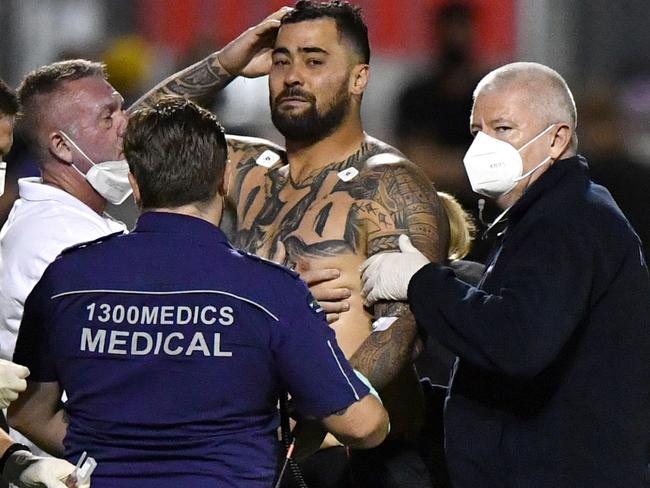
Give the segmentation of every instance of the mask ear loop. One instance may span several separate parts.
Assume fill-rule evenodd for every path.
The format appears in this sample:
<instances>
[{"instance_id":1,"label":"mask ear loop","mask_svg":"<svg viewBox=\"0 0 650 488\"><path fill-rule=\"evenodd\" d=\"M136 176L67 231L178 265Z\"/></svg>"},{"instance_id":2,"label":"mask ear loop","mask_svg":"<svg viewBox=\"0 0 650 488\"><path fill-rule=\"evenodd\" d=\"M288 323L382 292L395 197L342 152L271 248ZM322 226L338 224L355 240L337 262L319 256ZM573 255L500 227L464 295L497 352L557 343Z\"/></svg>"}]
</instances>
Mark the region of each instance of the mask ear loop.
<instances>
[{"instance_id":1,"label":"mask ear loop","mask_svg":"<svg viewBox=\"0 0 650 488\"><path fill-rule=\"evenodd\" d=\"M78 152L90 162L92 166L96 166L96 165L93 161L63 130L58 131ZM71 164L79 173L81 175L85 177L85 174L80 171L73 162Z\"/></svg>"},{"instance_id":2,"label":"mask ear loop","mask_svg":"<svg viewBox=\"0 0 650 488\"><path fill-rule=\"evenodd\" d=\"M520 152L526 148L528 146L534 142L541 137L553 127L557 124L554 123L552 124L551 124L545 129L522 146L516 151Z\"/></svg>"},{"instance_id":3,"label":"mask ear loop","mask_svg":"<svg viewBox=\"0 0 650 488\"><path fill-rule=\"evenodd\" d=\"M552 158L549 156L536 166L524 174L519 177L515 178L513 181L517 182L522 180L526 178L539 168L550 161Z\"/></svg>"},{"instance_id":4,"label":"mask ear loop","mask_svg":"<svg viewBox=\"0 0 650 488\"><path fill-rule=\"evenodd\" d=\"M540 167L549 162L552 158L549 156L533 168L524 174L514 179L515 182L521 181L529 176ZM544 130L516 151L520 152L532 143L541 137L553 127L557 124L551 124Z\"/></svg>"}]
</instances>

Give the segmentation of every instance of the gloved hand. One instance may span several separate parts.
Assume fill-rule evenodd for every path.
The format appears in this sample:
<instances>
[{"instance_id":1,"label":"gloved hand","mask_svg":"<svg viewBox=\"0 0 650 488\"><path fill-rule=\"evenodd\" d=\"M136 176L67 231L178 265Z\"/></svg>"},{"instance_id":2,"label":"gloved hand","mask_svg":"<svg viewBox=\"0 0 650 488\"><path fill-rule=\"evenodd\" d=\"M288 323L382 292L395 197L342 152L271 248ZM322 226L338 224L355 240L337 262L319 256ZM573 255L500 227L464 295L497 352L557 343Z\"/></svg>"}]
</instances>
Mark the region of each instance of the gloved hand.
<instances>
[{"instance_id":1,"label":"gloved hand","mask_svg":"<svg viewBox=\"0 0 650 488\"><path fill-rule=\"evenodd\" d=\"M407 299L407 293L410 280L415 273L430 261L411 244L409 237L401 234L398 240L401 253L393 252L388 252L376 254L365 260L360 269L362 273L362 294L365 306L370 306L379 300L392 300L403 301Z\"/></svg>"},{"instance_id":2,"label":"gloved hand","mask_svg":"<svg viewBox=\"0 0 650 488\"><path fill-rule=\"evenodd\" d=\"M36 456L25 450L19 450L12 454L7 460L2 474L5 481L12 483L21 488L66 488L65 480L75 469L74 465L62 459L40 457ZM79 488L90 488L90 481L82 485L73 485Z\"/></svg>"},{"instance_id":3,"label":"gloved hand","mask_svg":"<svg viewBox=\"0 0 650 488\"><path fill-rule=\"evenodd\" d=\"M2 359L0 359L0 408L5 408L13 401L17 399L19 393L25 391L27 384L25 379L29 374L28 368Z\"/></svg>"}]
</instances>

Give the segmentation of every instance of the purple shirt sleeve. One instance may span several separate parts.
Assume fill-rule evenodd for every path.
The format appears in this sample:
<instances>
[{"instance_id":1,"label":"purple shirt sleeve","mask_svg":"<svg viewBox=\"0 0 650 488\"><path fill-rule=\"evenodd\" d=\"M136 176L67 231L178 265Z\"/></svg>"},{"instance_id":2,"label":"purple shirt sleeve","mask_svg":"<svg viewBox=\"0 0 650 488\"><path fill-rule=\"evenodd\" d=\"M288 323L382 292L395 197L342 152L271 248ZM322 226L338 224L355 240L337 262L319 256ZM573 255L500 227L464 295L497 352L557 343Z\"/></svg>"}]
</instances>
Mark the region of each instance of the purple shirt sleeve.
<instances>
[{"instance_id":1,"label":"purple shirt sleeve","mask_svg":"<svg viewBox=\"0 0 650 488\"><path fill-rule=\"evenodd\" d=\"M272 348L282 380L286 386L297 409L302 415L319 418L323 418L346 408L369 393L368 389L356 376L336 341L334 330L329 326L320 307L303 282L296 280L298 290L290 295L295 297L274 332Z\"/></svg>"},{"instance_id":2,"label":"purple shirt sleeve","mask_svg":"<svg viewBox=\"0 0 650 488\"><path fill-rule=\"evenodd\" d=\"M50 298L47 285L47 271L28 296L26 300L15 351L13 361L29 368L30 372L29 381L48 382L57 381L56 370L52 355L52 349L50 345L50 334L47 319L50 315Z\"/></svg>"}]
</instances>

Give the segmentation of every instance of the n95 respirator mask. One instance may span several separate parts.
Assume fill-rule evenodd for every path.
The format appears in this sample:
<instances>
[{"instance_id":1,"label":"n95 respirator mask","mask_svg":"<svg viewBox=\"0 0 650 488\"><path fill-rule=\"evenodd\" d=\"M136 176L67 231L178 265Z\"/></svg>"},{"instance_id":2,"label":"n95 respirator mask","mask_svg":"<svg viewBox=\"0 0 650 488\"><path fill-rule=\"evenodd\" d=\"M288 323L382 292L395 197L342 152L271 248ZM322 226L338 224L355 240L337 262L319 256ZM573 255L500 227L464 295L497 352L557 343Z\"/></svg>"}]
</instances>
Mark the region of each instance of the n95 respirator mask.
<instances>
[{"instance_id":1,"label":"n95 respirator mask","mask_svg":"<svg viewBox=\"0 0 650 488\"><path fill-rule=\"evenodd\" d=\"M490 136L482 131L478 132L462 160L473 191L490 198L496 198L511 191L519 181L527 177L540 167L550 161L549 156L529 171L523 174L523 162L520 152L535 141L553 127L554 123L525 144L518 150L508 143Z\"/></svg>"},{"instance_id":2,"label":"n95 respirator mask","mask_svg":"<svg viewBox=\"0 0 650 488\"><path fill-rule=\"evenodd\" d=\"M60 131L64 138L86 159L92 164L91 168L84 175L72 162L72 165L88 182L97 192L109 202L116 205L122 204L128 196L132 194L132 188L128 178L129 171L129 167L126 160L114 160L95 163L65 132Z\"/></svg>"}]
</instances>

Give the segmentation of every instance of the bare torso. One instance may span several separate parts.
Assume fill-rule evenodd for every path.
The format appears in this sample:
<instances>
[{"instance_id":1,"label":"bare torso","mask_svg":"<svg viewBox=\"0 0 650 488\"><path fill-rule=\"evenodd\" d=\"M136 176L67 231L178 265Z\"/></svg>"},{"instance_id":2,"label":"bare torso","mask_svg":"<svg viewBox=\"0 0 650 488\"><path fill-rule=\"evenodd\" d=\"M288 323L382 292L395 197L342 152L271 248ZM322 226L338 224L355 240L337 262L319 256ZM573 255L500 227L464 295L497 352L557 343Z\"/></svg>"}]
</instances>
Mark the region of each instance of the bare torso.
<instances>
[{"instance_id":1,"label":"bare torso","mask_svg":"<svg viewBox=\"0 0 650 488\"><path fill-rule=\"evenodd\" d=\"M229 195L236 207L237 223L233 242L236 247L269 259L282 259L284 263L299 272L308 268L338 268L342 275L330 285L351 289L350 310L341 314L332 326L336 331L337 341L349 359L370 333L374 317L399 314L403 304L383 304L371 309L365 308L362 301L359 267L368 256L377 252L398 249L397 238L402 233L410 234L415 244L433 259L438 261L444 254L440 242L446 247L446 236L439 237L440 210L433 188L423 175L396 150L368 136L366 141L356 153L343 161L331 163L299 183L292 180L282 151L276 147L270 148L264 141L234 138L229 140L234 170L230 183ZM391 411L391 420L395 433L402 432L408 437L417 430L422 409L417 381L411 370L402 373L381 395ZM261 164L260 156L270 149L280 157L270 169Z\"/></svg>"}]
</instances>

